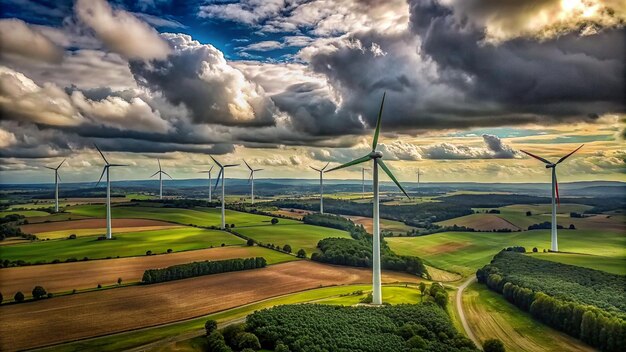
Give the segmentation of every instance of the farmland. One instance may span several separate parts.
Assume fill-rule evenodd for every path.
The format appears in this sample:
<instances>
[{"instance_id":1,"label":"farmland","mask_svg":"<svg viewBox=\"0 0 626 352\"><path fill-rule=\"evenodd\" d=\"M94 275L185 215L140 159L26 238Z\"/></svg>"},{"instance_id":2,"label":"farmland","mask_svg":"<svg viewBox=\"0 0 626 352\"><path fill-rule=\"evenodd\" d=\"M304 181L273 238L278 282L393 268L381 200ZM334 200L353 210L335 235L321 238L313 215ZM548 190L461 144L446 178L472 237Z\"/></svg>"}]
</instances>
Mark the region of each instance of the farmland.
<instances>
[{"instance_id":1,"label":"farmland","mask_svg":"<svg viewBox=\"0 0 626 352\"><path fill-rule=\"evenodd\" d=\"M460 217L436 223L441 226L463 226L474 229L478 231L490 231L502 229L508 229L512 231L517 231L521 228L504 219L494 214L482 214L473 214Z\"/></svg>"},{"instance_id":2,"label":"farmland","mask_svg":"<svg viewBox=\"0 0 626 352\"><path fill-rule=\"evenodd\" d=\"M45 223L37 223L19 226L24 233L34 234L43 239L47 238L51 239L66 238L71 234L75 234L79 237L93 235L103 235L106 231L106 219L85 219L81 220L60 221ZM173 228L181 226L168 222L155 220L139 219L112 219L112 226L120 233Z\"/></svg>"},{"instance_id":3,"label":"farmland","mask_svg":"<svg viewBox=\"0 0 626 352\"><path fill-rule=\"evenodd\" d=\"M3 247L2 259L15 260L19 259L33 263L42 261L50 262L56 259L63 261L69 258L75 258L79 259L86 257L93 259L112 257L124 257L145 255L148 250L155 254L163 253L170 249L174 251L182 251L218 247L222 245L241 245L246 242L242 239L224 231L187 227L170 229L123 233L114 233L115 240L100 241L95 237L81 237L71 240L67 239L36 242Z\"/></svg>"},{"instance_id":4,"label":"farmland","mask_svg":"<svg viewBox=\"0 0 626 352\"><path fill-rule=\"evenodd\" d=\"M365 283L371 281L371 271L364 269L338 267L299 261L270 266L263 269L214 275L153 285L124 287L116 289L84 293L30 303L2 307L3 318L0 322L0 335L4 337L2 349L22 349L107 334L183 320L238 306L271 297L326 285ZM408 281L413 283L420 280L414 276L398 273L383 273L384 282ZM41 334L42 329L53 325L57 327L45 334ZM48 313L51 309L55 310L54 317ZM72 317L69 319L61 319L57 317ZM97 319L104 316L108 319Z\"/></svg>"},{"instance_id":5,"label":"farmland","mask_svg":"<svg viewBox=\"0 0 626 352\"><path fill-rule=\"evenodd\" d=\"M593 255L573 253L535 253L531 255L537 258L566 264L573 265L604 271L615 274L626 275L626 257L609 257L597 255Z\"/></svg>"}]
</instances>

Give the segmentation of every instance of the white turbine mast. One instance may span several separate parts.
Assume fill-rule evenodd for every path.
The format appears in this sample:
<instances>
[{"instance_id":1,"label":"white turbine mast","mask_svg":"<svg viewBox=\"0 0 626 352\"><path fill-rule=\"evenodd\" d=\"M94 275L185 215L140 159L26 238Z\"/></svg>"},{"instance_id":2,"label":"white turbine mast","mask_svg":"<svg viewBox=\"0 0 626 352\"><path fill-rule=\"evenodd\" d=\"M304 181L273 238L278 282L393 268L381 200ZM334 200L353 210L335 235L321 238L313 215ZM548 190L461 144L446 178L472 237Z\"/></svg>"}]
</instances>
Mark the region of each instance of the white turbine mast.
<instances>
[{"instance_id":1,"label":"white turbine mast","mask_svg":"<svg viewBox=\"0 0 626 352\"><path fill-rule=\"evenodd\" d=\"M423 175L420 170L419 167L416 173L417 177L417 192L419 196L420 190L420 176Z\"/></svg>"},{"instance_id":2,"label":"white turbine mast","mask_svg":"<svg viewBox=\"0 0 626 352\"><path fill-rule=\"evenodd\" d=\"M248 163L244 160L243 160L245 164L250 171L250 175L248 181L251 185L251 204L254 204L254 173L258 171L262 171L264 169L252 169Z\"/></svg>"},{"instance_id":3,"label":"white turbine mast","mask_svg":"<svg viewBox=\"0 0 626 352\"><path fill-rule=\"evenodd\" d=\"M372 161L373 185L373 277L373 284L372 303L376 305L382 304L381 269L380 246L380 227L379 204L379 191L378 168L380 167L410 200L410 198L407 193L394 176L382 160L383 156L381 152L376 150L380 130L382 113L385 99L385 94L383 94L372 145L372 151L367 155L336 167L329 169L328 172L351 166L370 161Z\"/></svg>"},{"instance_id":4,"label":"white turbine mast","mask_svg":"<svg viewBox=\"0 0 626 352\"><path fill-rule=\"evenodd\" d=\"M149 177L151 178L158 174L159 178L159 199L162 199L163 197L163 183L162 176L163 174L167 176L172 180L174 179L168 174L164 171L163 171L161 167L160 160L158 159L157 158L159 170Z\"/></svg>"},{"instance_id":5,"label":"white turbine mast","mask_svg":"<svg viewBox=\"0 0 626 352\"><path fill-rule=\"evenodd\" d=\"M209 169L210 170L200 171L200 173L206 173L208 174L209 186L209 202L212 202L212 197L211 180L211 173L214 166L213 164Z\"/></svg>"},{"instance_id":6,"label":"white turbine mast","mask_svg":"<svg viewBox=\"0 0 626 352\"><path fill-rule=\"evenodd\" d=\"M323 168L319 169L315 168L312 166L309 167L318 172L319 172L320 184L320 214L324 214L323 201L323 175L325 171L329 164L329 161Z\"/></svg>"},{"instance_id":7,"label":"white turbine mast","mask_svg":"<svg viewBox=\"0 0 626 352\"><path fill-rule=\"evenodd\" d=\"M103 167L103 171L96 185L97 188L105 173L106 173L107 194L106 205L106 220L107 226L106 235L106 239L112 239L111 220L111 203L110 194L111 196L110 169L112 167L117 167L128 166L121 164L112 164L108 162L104 155L95 143L94 146L98 151L105 162L105 166Z\"/></svg>"},{"instance_id":8,"label":"white turbine mast","mask_svg":"<svg viewBox=\"0 0 626 352\"><path fill-rule=\"evenodd\" d=\"M225 168L239 166L239 164L231 164L223 165L219 163L216 159L210 156L214 162L220 169L216 182L214 189L214 192L217 187L221 179L222 180L221 197L221 229L225 229Z\"/></svg>"},{"instance_id":9,"label":"white turbine mast","mask_svg":"<svg viewBox=\"0 0 626 352\"><path fill-rule=\"evenodd\" d=\"M50 167L45 166L45 168L52 170L54 170L55 178L54 176L55 182L55 212L59 212L59 181L61 181L61 179L58 172L59 169L63 164L66 160L65 158L56 168Z\"/></svg>"},{"instance_id":10,"label":"white turbine mast","mask_svg":"<svg viewBox=\"0 0 626 352\"><path fill-rule=\"evenodd\" d=\"M551 251L558 252L557 224L556 217L556 207L558 203L560 206L560 201L556 171L556 166L565 160L584 146L584 144L568 154L559 159L555 164L543 158L523 150L520 150L524 153L536 159L541 161L546 164L546 169L552 169L551 174L552 174L551 181L552 186L551 195L551 206L552 210L551 217Z\"/></svg>"}]
</instances>

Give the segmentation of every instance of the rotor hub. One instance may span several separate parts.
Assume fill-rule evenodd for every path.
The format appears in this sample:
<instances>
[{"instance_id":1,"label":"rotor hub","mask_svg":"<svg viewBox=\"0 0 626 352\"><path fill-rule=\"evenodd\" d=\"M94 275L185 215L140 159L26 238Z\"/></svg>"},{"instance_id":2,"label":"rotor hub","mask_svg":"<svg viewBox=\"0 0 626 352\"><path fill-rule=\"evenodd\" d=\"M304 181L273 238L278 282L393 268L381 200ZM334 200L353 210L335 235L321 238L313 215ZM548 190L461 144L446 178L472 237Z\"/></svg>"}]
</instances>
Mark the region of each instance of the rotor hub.
<instances>
[{"instance_id":1,"label":"rotor hub","mask_svg":"<svg viewBox=\"0 0 626 352\"><path fill-rule=\"evenodd\" d=\"M555 168L556 166L556 164L549 164L545 166L547 169L551 168Z\"/></svg>"},{"instance_id":2,"label":"rotor hub","mask_svg":"<svg viewBox=\"0 0 626 352\"><path fill-rule=\"evenodd\" d=\"M368 155L373 159L382 158L383 156L382 152L378 151L373 151Z\"/></svg>"}]
</instances>

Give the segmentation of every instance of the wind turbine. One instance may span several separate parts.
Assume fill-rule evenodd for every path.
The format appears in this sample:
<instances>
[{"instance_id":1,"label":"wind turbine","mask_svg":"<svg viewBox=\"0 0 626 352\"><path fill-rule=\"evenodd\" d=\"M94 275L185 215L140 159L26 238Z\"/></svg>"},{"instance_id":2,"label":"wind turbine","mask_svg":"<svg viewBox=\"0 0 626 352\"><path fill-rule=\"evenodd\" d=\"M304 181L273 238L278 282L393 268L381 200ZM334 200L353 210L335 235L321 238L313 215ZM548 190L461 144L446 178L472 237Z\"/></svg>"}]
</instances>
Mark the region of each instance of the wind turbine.
<instances>
[{"instance_id":1,"label":"wind turbine","mask_svg":"<svg viewBox=\"0 0 626 352\"><path fill-rule=\"evenodd\" d=\"M219 183L221 178L222 182L221 201L221 229L225 229L225 168L239 166L239 164L233 164L223 165L219 163L216 159L211 156L210 157L220 169L214 188L215 191Z\"/></svg>"},{"instance_id":2,"label":"wind turbine","mask_svg":"<svg viewBox=\"0 0 626 352\"><path fill-rule=\"evenodd\" d=\"M209 170L201 171L199 172L202 173L208 173L209 181L209 202L212 202L212 197L211 180L211 172L214 166L215 165L212 165Z\"/></svg>"},{"instance_id":3,"label":"wind turbine","mask_svg":"<svg viewBox=\"0 0 626 352\"><path fill-rule=\"evenodd\" d=\"M244 162L247 167L250 171L250 175L248 181L250 184L251 182L251 203L254 204L254 173L258 171L262 171L264 169L252 169L248 163L244 160Z\"/></svg>"},{"instance_id":4,"label":"wind turbine","mask_svg":"<svg viewBox=\"0 0 626 352\"><path fill-rule=\"evenodd\" d=\"M378 167L380 167L408 198L410 198L407 193L394 176L382 160L383 154L376 150L380 130L382 113L384 104L385 94L383 95L372 144L372 149L370 153L362 157L336 167L330 169L328 172L370 161L372 161L373 185L373 277L373 286L372 303L378 305L382 304L381 274L380 259L380 232L379 201L379 192Z\"/></svg>"},{"instance_id":5,"label":"wind turbine","mask_svg":"<svg viewBox=\"0 0 626 352\"><path fill-rule=\"evenodd\" d=\"M107 218L106 223L107 223L106 238L111 239L112 237L111 224L111 208L110 191L111 187L110 180L110 174L109 169L112 167L128 166L127 165L117 164L112 164L108 162L104 155L101 151L95 143L94 145L104 160L106 165L103 167L103 171L96 185L97 188L105 173L106 173L107 194L106 209L106 214Z\"/></svg>"},{"instance_id":6,"label":"wind turbine","mask_svg":"<svg viewBox=\"0 0 626 352\"><path fill-rule=\"evenodd\" d=\"M56 168L48 167L44 167L51 170L54 170L55 176L55 212L59 212L59 197L58 199L59 191L59 186L58 181L60 181L61 180L59 175L58 172L59 169L66 160L65 158Z\"/></svg>"},{"instance_id":7,"label":"wind turbine","mask_svg":"<svg viewBox=\"0 0 626 352\"><path fill-rule=\"evenodd\" d=\"M420 189L420 177L422 174L419 168L418 169L416 174L417 176L417 191L419 195Z\"/></svg>"},{"instance_id":8,"label":"wind turbine","mask_svg":"<svg viewBox=\"0 0 626 352\"><path fill-rule=\"evenodd\" d=\"M311 166L310 167L315 170L319 172L320 180L320 214L324 214L323 205L323 176L324 170L328 167L329 163L329 161L322 169L318 169Z\"/></svg>"},{"instance_id":9,"label":"wind turbine","mask_svg":"<svg viewBox=\"0 0 626 352\"><path fill-rule=\"evenodd\" d=\"M362 199L365 199L365 171L367 170L371 170L368 168L362 167Z\"/></svg>"},{"instance_id":10,"label":"wind turbine","mask_svg":"<svg viewBox=\"0 0 626 352\"><path fill-rule=\"evenodd\" d=\"M162 199L163 188L162 175L164 174L173 180L173 179L170 175L163 171L162 170L161 166L160 161L161 160L157 159L159 168L159 170L149 177L153 177L158 174L159 176L159 187L160 185L159 199Z\"/></svg>"},{"instance_id":11,"label":"wind turbine","mask_svg":"<svg viewBox=\"0 0 626 352\"><path fill-rule=\"evenodd\" d=\"M560 200L559 195L557 178L556 173L556 166L583 147L583 144L568 154L559 159L555 164L541 157L535 155L523 150L520 150L524 153L532 157L545 163L546 164L545 168L552 169L552 191L551 204L552 208L551 221L551 251L558 252L557 226L556 215L556 208L557 202L560 206Z\"/></svg>"}]
</instances>

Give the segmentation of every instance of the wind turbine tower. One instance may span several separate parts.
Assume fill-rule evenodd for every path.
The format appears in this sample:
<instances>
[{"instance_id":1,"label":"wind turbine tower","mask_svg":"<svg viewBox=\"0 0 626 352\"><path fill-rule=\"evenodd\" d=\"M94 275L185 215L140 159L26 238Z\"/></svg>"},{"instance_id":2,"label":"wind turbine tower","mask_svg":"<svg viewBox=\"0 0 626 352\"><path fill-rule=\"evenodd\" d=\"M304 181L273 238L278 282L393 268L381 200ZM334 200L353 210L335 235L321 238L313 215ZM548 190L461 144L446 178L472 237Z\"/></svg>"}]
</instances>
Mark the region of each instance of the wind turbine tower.
<instances>
[{"instance_id":1,"label":"wind turbine tower","mask_svg":"<svg viewBox=\"0 0 626 352\"><path fill-rule=\"evenodd\" d=\"M202 173L208 173L209 185L209 202L212 202L212 194L211 177L211 172L214 166L215 165L212 165L209 170L201 171L199 172Z\"/></svg>"},{"instance_id":2,"label":"wind turbine tower","mask_svg":"<svg viewBox=\"0 0 626 352\"><path fill-rule=\"evenodd\" d=\"M160 188L159 195L159 199L162 199L163 195L163 183L162 176L163 174L167 176L171 179L173 180L173 179L170 175L163 171L162 170L161 166L160 161L161 160L157 159L159 168L157 172L156 172L152 175L149 177L153 177L158 174L159 176L159 184Z\"/></svg>"},{"instance_id":3,"label":"wind turbine tower","mask_svg":"<svg viewBox=\"0 0 626 352\"><path fill-rule=\"evenodd\" d=\"M324 214L323 201L323 178L324 170L328 167L329 163L329 161L322 169L318 169L311 166L310 167L314 170L319 172L320 182L320 214Z\"/></svg>"},{"instance_id":4,"label":"wind turbine tower","mask_svg":"<svg viewBox=\"0 0 626 352\"><path fill-rule=\"evenodd\" d=\"M379 189L378 168L380 167L410 200L410 198L407 193L394 176L382 160L383 156L382 152L376 150L381 124L381 120L385 98L385 94L383 94L372 145L372 149L370 153L362 157L328 170L328 172L351 166L370 161L372 161L373 185L373 278L373 286L372 303L378 305L382 304L381 270L380 249L380 227L379 204Z\"/></svg>"},{"instance_id":5,"label":"wind turbine tower","mask_svg":"<svg viewBox=\"0 0 626 352\"><path fill-rule=\"evenodd\" d=\"M556 169L557 165L559 164L576 152L584 146L584 144L568 154L559 159L555 164L543 158L523 150L520 150L524 153L532 157L545 163L547 169L552 169L551 174L552 174L551 181L552 185L551 196L551 206L552 210L551 219L551 251L558 252L557 224L556 217L556 207L560 202Z\"/></svg>"},{"instance_id":6,"label":"wind turbine tower","mask_svg":"<svg viewBox=\"0 0 626 352\"><path fill-rule=\"evenodd\" d=\"M365 199L365 171L367 170L371 170L368 168L362 167L362 199Z\"/></svg>"},{"instance_id":7,"label":"wind turbine tower","mask_svg":"<svg viewBox=\"0 0 626 352\"><path fill-rule=\"evenodd\" d=\"M262 171L264 169L252 169L248 163L244 160L244 162L247 167L250 171L250 175L248 181L250 184L251 182L251 203L254 204L254 173L258 171Z\"/></svg>"},{"instance_id":8,"label":"wind turbine tower","mask_svg":"<svg viewBox=\"0 0 626 352\"><path fill-rule=\"evenodd\" d=\"M222 180L221 197L221 229L225 229L225 168L239 166L239 164L232 164L222 165L215 159L211 155L211 158L220 169L216 182L214 189L216 189L221 179Z\"/></svg>"},{"instance_id":9,"label":"wind turbine tower","mask_svg":"<svg viewBox=\"0 0 626 352\"><path fill-rule=\"evenodd\" d=\"M417 173L417 191L419 195L420 192L420 177L422 174L419 168L418 169L416 175Z\"/></svg>"},{"instance_id":10,"label":"wind turbine tower","mask_svg":"<svg viewBox=\"0 0 626 352\"><path fill-rule=\"evenodd\" d=\"M111 188L110 177L110 167L117 167L126 166L128 165L116 164L112 164L108 162L104 155L95 143L94 145L102 157L105 162L105 166L103 167L103 171L96 185L97 188L105 173L106 173L107 194L106 205L106 222L107 226L106 235L107 240L112 238L111 223L111 201L110 197L111 191L110 193Z\"/></svg>"},{"instance_id":11,"label":"wind turbine tower","mask_svg":"<svg viewBox=\"0 0 626 352\"><path fill-rule=\"evenodd\" d=\"M58 173L59 169L66 160L65 158L56 168L48 167L46 166L47 169L54 170L55 178L55 212L59 212L59 185L60 177Z\"/></svg>"}]
</instances>

